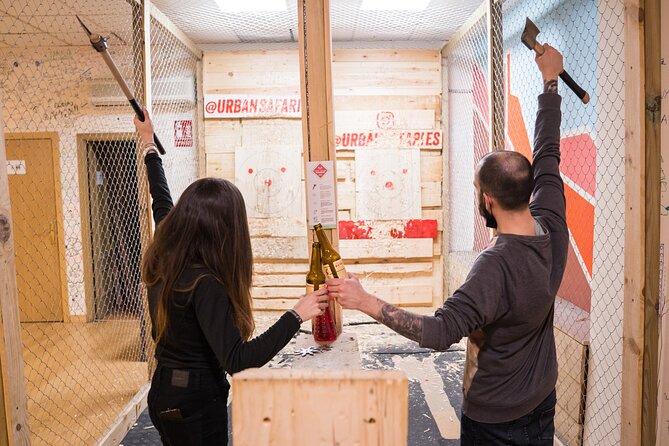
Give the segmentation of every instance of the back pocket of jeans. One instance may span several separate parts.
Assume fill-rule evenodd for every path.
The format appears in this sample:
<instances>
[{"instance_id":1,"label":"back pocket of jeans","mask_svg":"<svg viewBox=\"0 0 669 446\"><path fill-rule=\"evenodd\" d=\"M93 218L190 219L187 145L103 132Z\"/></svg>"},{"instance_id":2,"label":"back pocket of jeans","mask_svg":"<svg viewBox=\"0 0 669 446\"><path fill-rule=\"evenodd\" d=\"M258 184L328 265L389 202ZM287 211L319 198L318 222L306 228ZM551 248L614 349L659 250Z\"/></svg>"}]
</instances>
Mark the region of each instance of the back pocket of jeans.
<instances>
[{"instance_id":1,"label":"back pocket of jeans","mask_svg":"<svg viewBox=\"0 0 669 446\"><path fill-rule=\"evenodd\" d=\"M225 406L225 402L215 399L204 407L181 419L168 418L170 419L160 418L165 435L169 438L171 443L175 445L204 445L205 439L210 438L218 432L224 430L227 432L227 409Z\"/></svg>"},{"instance_id":2,"label":"back pocket of jeans","mask_svg":"<svg viewBox=\"0 0 669 446\"><path fill-rule=\"evenodd\" d=\"M553 440L555 428L554 430L555 407L540 413L538 418L539 428L539 440Z\"/></svg>"}]
</instances>

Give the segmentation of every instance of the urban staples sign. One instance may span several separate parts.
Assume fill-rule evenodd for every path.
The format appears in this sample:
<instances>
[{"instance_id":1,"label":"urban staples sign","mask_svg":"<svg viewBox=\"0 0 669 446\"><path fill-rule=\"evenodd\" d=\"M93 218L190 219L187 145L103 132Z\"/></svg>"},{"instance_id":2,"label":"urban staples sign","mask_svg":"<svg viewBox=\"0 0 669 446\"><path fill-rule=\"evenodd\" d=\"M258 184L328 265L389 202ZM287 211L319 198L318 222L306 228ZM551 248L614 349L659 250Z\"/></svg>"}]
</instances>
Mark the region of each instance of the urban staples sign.
<instances>
[{"instance_id":1,"label":"urban staples sign","mask_svg":"<svg viewBox=\"0 0 669 446\"><path fill-rule=\"evenodd\" d=\"M301 97L297 95L267 96L225 94L206 94L204 98L204 118L211 118L301 118Z\"/></svg>"},{"instance_id":2,"label":"urban staples sign","mask_svg":"<svg viewBox=\"0 0 669 446\"><path fill-rule=\"evenodd\" d=\"M443 134L441 130L401 130L393 129L391 130L375 130L364 132L348 132L338 133L335 137L335 145L337 149L352 149L360 147L388 147L411 148L442 149Z\"/></svg>"}]
</instances>

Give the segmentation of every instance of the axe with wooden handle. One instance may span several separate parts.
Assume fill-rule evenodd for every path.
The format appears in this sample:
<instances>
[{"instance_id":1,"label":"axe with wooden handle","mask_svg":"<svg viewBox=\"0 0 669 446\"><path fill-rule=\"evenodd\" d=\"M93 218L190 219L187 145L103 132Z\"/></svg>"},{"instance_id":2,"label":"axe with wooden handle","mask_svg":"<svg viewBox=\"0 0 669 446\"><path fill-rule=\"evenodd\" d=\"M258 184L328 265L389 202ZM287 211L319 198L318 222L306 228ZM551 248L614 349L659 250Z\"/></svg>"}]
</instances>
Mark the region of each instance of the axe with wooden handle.
<instances>
[{"instance_id":1,"label":"axe with wooden handle","mask_svg":"<svg viewBox=\"0 0 669 446\"><path fill-rule=\"evenodd\" d=\"M527 17L525 27L521 35L521 41L527 48L536 52L540 56L544 53L544 49L542 45L537 42L536 38L540 31L538 27ZM574 81L572 77L564 70L558 75L565 83L581 100L584 104L588 104L590 100L589 94Z\"/></svg>"},{"instance_id":2,"label":"axe with wooden handle","mask_svg":"<svg viewBox=\"0 0 669 446\"><path fill-rule=\"evenodd\" d=\"M88 28L78 16L75 16L86 33L94 49L99 53L100 53L111 72L139 119L142 123L145 119L145 117L142 108L130 90L130 89L107 50L107 42L105 38L98 34L91 32ZM164 155L165 153L165 149L154 132L154 142L159 152Z\"/></svg>"}]
</instances>

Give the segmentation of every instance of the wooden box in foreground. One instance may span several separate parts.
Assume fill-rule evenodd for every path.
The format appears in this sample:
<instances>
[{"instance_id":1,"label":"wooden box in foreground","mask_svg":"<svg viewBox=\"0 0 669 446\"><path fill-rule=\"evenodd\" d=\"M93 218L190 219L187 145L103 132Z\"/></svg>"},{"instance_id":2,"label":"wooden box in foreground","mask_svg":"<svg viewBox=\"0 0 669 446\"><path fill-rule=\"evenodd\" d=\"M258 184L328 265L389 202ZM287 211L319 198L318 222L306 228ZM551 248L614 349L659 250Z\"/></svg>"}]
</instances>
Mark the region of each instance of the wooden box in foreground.
<instances>
[{"instance_id":1,"label":"wooden box in foreground","mask_svg":"<svg viewBox=\"0 0 669 446\"><path fill-rule=\"evenodd\" d=\"M233 439L235 446L324 446L328 445L353 446L406 446L408 431L408 382L405 375L398 371L365 371L290 369L252 369L236 374L233 379L232 415L233 429Z\"/></svg>"}]
</instances>

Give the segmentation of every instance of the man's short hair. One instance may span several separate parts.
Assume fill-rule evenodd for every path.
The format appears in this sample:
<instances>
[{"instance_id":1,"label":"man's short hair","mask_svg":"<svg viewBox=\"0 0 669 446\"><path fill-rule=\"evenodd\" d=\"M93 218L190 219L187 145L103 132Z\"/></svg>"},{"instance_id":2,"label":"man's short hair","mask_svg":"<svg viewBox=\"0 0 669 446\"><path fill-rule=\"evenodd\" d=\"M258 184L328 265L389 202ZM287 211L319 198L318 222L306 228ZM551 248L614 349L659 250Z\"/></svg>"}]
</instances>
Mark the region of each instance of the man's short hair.
<instances>
[{"instance_id":1,"label":"man's short hair","mask_svg":"<svg viewBox=\"0 0 669 446\"><path fill-rule=\"evenodd\" d=\"M528 159L520 153L512 151L499 151L490 153L483 157L479 164L478 175L478 184L481 193L485 193L494 198L503 209L512 211L524 209L528 205L534 186L532 167Z\"/></svg>"}]
</instances>

